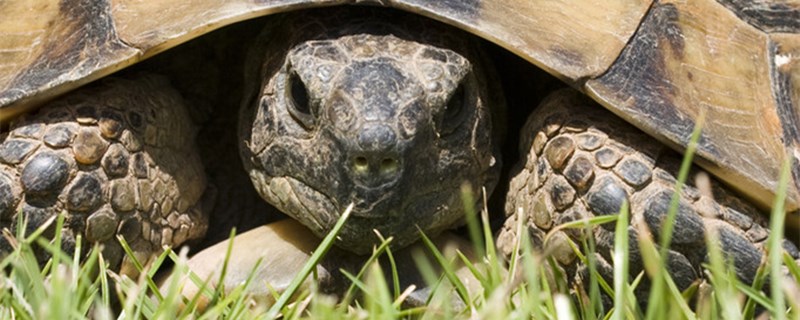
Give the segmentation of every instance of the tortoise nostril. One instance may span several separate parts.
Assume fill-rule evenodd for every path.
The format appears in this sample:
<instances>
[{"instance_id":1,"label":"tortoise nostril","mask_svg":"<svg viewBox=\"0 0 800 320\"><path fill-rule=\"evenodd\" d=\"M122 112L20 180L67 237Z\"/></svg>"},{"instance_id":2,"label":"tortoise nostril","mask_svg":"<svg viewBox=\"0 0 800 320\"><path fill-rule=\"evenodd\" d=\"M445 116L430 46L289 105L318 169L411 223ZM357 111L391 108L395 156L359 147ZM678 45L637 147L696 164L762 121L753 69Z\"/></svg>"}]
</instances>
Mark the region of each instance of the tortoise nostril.
<instances>
[{"instance_id":1,"label":"tortoise nostril","mask_svg":"<svg viewBox=\"0 0 800 320\"><path fill-rule=\"evenodd\" d=\"M396 159L392 158L386 158L382 160L380 165L380 169L382 173L392 173L398 170L398 162Z\"/></svg>"},{"instance_id":2,"label":"tortoise nostril","mask_svg":"<svg viewBox=\"0 0 800 320\"><path fill-rule=\"evenodd\" d=\"M355 182L363 186L372 187L376 187L397 180L402 173L400 160L395 156L383 154L360 154L351 158L351 166L349 171Z\"/></svg>"},{"instance_id":3,"label":"tortoise nostril","mask_svg":"<svg viewBox=\"0 0 800 320\"><path fill-rule=\"evenodd\" d=\"M357 172L364 172L368 171L368 167L369 165L368 160L365 158L367 157L359 156L354 159L354 166Z\"/></svg>"}]
</instances>

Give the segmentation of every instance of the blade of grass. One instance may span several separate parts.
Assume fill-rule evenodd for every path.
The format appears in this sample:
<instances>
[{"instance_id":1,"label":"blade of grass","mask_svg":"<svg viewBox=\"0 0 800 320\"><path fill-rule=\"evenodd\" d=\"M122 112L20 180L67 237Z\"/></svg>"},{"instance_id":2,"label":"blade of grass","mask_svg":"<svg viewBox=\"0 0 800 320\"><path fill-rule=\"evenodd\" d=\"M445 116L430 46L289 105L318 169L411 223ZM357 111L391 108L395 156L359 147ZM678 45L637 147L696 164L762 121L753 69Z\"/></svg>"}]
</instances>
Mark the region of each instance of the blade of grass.
<instances>
[{"instance_id":1,"label":"blade of grass","mask_svg":"<svg viewBox=\"0 0 800 320\"><path fill-rule=\"evenodd\" d=\"M664 277L664 283L666 284L669 291L671 293L672 299L678 306L678 311L682 312L681 316L687 319L694 319L695 315L687 303L681 291L677 287L677 286L671 277Z\"/></svg>"},{"instance_id":2,"label":"blade of grass","mask_svg":"<svg viewBox=\"0 0 800 320\"><path fill-rule=\"evenodd\" d=\"M263 258L258 258L245 281L242 285L238 286L228 294L228 299L232 299L230 315L232 319L237 319L241 317L239 316L249 310L250 305L247 293L248 289L251 287L255 280L256 272L260 267L263 262Z\"/></svg>"},{"instance_id":3,"label":"blade of grass","mask_svg":"<svg viewBox=\"0 0 800 320\"><path fill-rule=\"evenodd\" d=\"M396 262L393 255L392 251L388 245L392 238L390 237L386 242L387 244L385 252L390 264L390 268L392 279L392 283L394 290L394 296L398 298L401 294L400 289L400 281Z\"/></svg>"},{"instance_id":4,"label":"blade of grass","mask_svg":"<svg viewBox=\"0 0 800 320\"><path fill-rule=\"evenodd\" d=\"M659 259L660 263L660 267L656 269L656 273L652 280L652 284L649 303L646 314L646 319L651 320L662 314L660 296L664 294L664 288L666 276L666 263L669 251L674 224L677 213L682 190L692 164L694 154L697 148L699 138L705 118L705 114L701 114L698 119L692 133L680 167L667 215L661 225ZM680 295L675 299L683 301Z\"/></svg>"},{"instance_id":5,"label":"blade of grass","mask_svg":"<svg viewBox=\"0 0 800 320\"><path fill-rule=\"evenodd\" d=\"M322 259L327 252L333 245L334 241L352 212L354 205L350 204L342 214L333 228L321 243L309 259L309 260L298 273L286 289L281 295L273 306L267 311L266 318L271 319L276 318L281 309L285 307L291 297L316 266Z\"/></svg>"},{"instance_id":6,"label":"blade of grass","mask_svg":"<svg viewBox=\"0 0 800 320\"><path fill-rule=\"evenodd\" d=\"M598 216L590 218L586 218L574 220L561 224L553 228L549 231L545 237L545 241L558 231L565 229L585 228L587 225L591 226L595 226L608 223L614 222L618 219L618 215L606 215L602 216Z\"/></svg>"},{"instance_id":7,"label":"blade of grass","mask_svg":"<svg viewBox=\"0 0 800 320\"><path fill-rule=\"evenodd\" d=\"M791 161L792 157L787 157L788 160L784 162L781 170L778 187L770 219L770 228L771 232L767 241L768 249L768 258L770 269L771 297L774 304L774 312L770 315L777 320L784 320L786 317L785 311L786 307L782 285L783 279L783 274L781 268L783 249L781 243L783 240L783 233L786 214L784 209L787 190L790 175Z\"/></svg>"},{"instance_id":8,"label":"blade of grass","mask_svg":"<svg viewBox=\"0 0 800 320\"><path fill-rule=\"evenodd\" d=\"M211 299L214 294L209 285L210 279L203 280L195 273L185 268L185 272L177 272L181 270L176 267L175 272L171 275L174 281L180 281L179 278L187 277L197 289L197 294L193 297L189 301L186 305L185 309L192 310L196 308L201 298ZM177 265L185 263L174 251L170 251L170 259Z\"/></svg>"},{"instance_id":9,"label":"blade of grass","mask_svg":"<svg viewBox=\"0 0 800 320\"><path fill-rule=\"evenodd\" d=\"M629 267L628 263L629 259L628 230L628 202L624 201L620 210L619 217L616 223L614 245L614 259L613 263L614 269L614 310L612 319L619 320L623 319L627 305L626 306L627 297L626 293L627 291Z\"/></svg>"},{"instance_id":10,"label":"blade of grass","mask_svg":"<svg viewBox=\"0 0 800 320\"><path fill-rule=\"evenodd\" d=\"M481 235L480 226L478 220L476 206L476 201L471 187L467 182L461 186L461 196L468 229L470 238L476 250L477 256L482 257L485 255L483 238Z\"/></svg>"},{"instance_id":11,"label":"blade of grass","mask_svg":"<svg viewBox=\"0 0 800 320\"><path fill-rule=\"evenodd\" d=\"M397 265L389 245L393 239L393 237L385 238L383 236L378 230L373 230L381 242L381 246L385 249L378 251L382 253L385 253L389 261L391 274L392 278L393 292L393 296L397 298L400 294L400 284L399 275L397 272ZM379 258L380 254L373 254L375 257L375 261Z\"/></svg>"},{"instance_id":12,"label":"blade of grass","mask_svg":"<svg viewBox=\"0 0 800 320\"><path fill-rule=\"evenodd\" d=\"M136 257L132 249L121 235L118 235L117 238L121 245L127 256L133 264L137 271L141 274L143 274L142 277L156 298L159 302L163 300L163 297L158 289L157 284L153 281L152 277L145 274L145 269L143 265ZM169 250L167 250L161 255L169 255ZM162 260L162 257L157 258Z\"/></svg>"},{"instance_id":13,"label":"blade of grass","mask_svg":"<svg viewBox=\"0 0 800 320\"><path fill-rule=\"evenodd\" d=\"M232 228L229 233L228 244L226 250L225 255L220 273L217 282L219 285L215 288L213 297L209 303L209 305L215 305L218 300L224 295L225 286L223 285L225 282L225 278L227 274L228 266L233 248L236 234L236 228Z\"/></svg>"},{"instance_id":14,"label":"blade of grass","mask_svg":"<svg viewBox=\"0 0 800 320\"><path fill-rule=\"evenodd\" d=\"M513 285L513 282L516 281L521 254L520 250L526 248L530 249L531 244L529 243L530 239L526 229L524 227L527 222L526 216L521 208L518 208L515 214L515 218L514 233L516 237L509 261L508 272L509 277L506 278L506 285ZM477 280L483 278L482 274L481 276L476 276ZM526 250L525 254L531 252ZM525 248L523 244L528 245Z\"/></svg>"},{"instance_id":15,"label":"blade of grass","mask_svg":"<svg viewBox=\"0 0 800 320\"><path fill-rule=\"evenodd\" d=\"M474 262L472 261L465 255L459 250L457 249L456 254L459 259L470 272L478 281L478 282L482 284L483 288L487 288L492 285L488 282L489 280L483 275L487 272L479 270L476 266Z\"/></svg>"},{"instance_id":16,"label":"blade of grass","mask_svg":"<svg viewBox=\"0 0 800 320\"><path fill-rule=\"evenodd\" d=\"M161 317L166 318L175 314L179 308L182 296L179 277L173 276L167 284L166 287L162 286L165 290L164 300L162 302L159 306L154 315L155 318ZM188 271L188 268L185 263L188 250L185 246L181 251L180 254L181 259L174 265L172 272L174 274L182 274ZM170 256L175 253L171 253L167 256Z\"/></svg>"},{"instance_id":17,"label":"blade of grass","mask_svg":"<svg viewBox=\"0 0 800 320\"><path fill-rule=\"evenodd\" d=\"M440 285L442 281L442 277L438 276L433 265L426 254L421 250L413 250L412 253L412 259L414 259L416 265L418 270L426 285L430 288L429 292L434 292ZM430 294L427 299L426 304L429 306L434 295Z\"/></svg>"},{"instance_id":18,"label":"blade of grass","mask_svg":"<svg viewBox=\"0 0 800 320\"><path fill-rule=\"evenodd\" d=\"M706 231L706 239L709 263L706 268L710 273L710 277L714 297L711 303L712 309L712 314L718 314L727 319L740 319L742 315L739 301L736 296L736 292L732 288L737 280L732 268L727 265L720 244L719 235L716 229L710 229Z\"/></svg>"},{"instance_id":19,"label":"blade of grass","mask_svg":"<svg viewBox=\"0 0 800 320\"><path fill-rule=\"evenodd\" d=\"M800 281L800 266L793 260L792 256L785 252L784 251L783 258L784 264L786 265L789 272L792 277L796 280Z\"/></svg>"},{"instance_id":20,"label":"blade of grass","mask_svg":"<svg viewBox=\"0 0 800 320\"><path fill-rule=\"evenodd\" d=\"M741 282L737 282L734 284L737 290L744 294L752 301L759 304L763 307L770 312L775 312L773 305L768 296L762 292L755 289ZM748 319L747 314L743 312L743 318Z\"/></svg>"},{"instance_id":21,"label":"blade of grass","mask_svg":"<svg viewBox=\"0 0 800 320\"><path fill-rule=\"evenodd\" d=\"M752 286L748 287L753 291L761 294L761 290L766 280L768 267L766 261L761 264L757 270ZM747 319L751 319L755 317L755 314L757 302L758 301L748 294L748 298L745 304L743 312L743 318Z\"/></svg>"},{"instance_id":22,"label":"blade of grass","mask_svg":"<svg viewBox=\"0 0 800 320\"><path fill-rule=\"evenodd\" d=\"M613 292L611 292L611 288L597 271L598 269L595 240L593 236L587 236L583 238L582 244L586 251L587 265L590 271L589 276L589 289L588 304L583 312L586 316L583 319L591 320L595 320L598 315L603 314L603 308L600 296L600 287L602 286L609 294L613 296ZM587 234L592 234L592 226L587 223L584 227L584 232Z\"/></svg>"},{"instance_id":23,"label":"blade of grass","mask_svg":"<svg viewBox=\"0 0 800 320\"><path fill-rule=\"evenodd\" d=\"M392 304L394 308L399 310L402 306L403 302L416 290L416 286L412 284L412 285L408 286L401 294L395 296L395 299Z\"/></svg>"},{"instance_id":24,"label":"blade of grass","mask_svg":"<svg viewBox=\"0 0 800 320\"><path fill-rule=\"evenodd\" d=\"M486 189L482 189L483 201L483 210L481 210L481 218L485 247L485 255L476 254L479 259L486 259L488 262L488 269L492 285L492 286L485 289L491 290L503 284L503 264L498 259L498 257L489 219L488 200Z\"/></svg>"},{"instance_id":25,"label":"blade of grass","mask_svg":"<svg viewBox=\"0 0 800 320\"><path fill-rule=\"evenodd\" d=\"M101 296L101 301L104 306L109 307L111 306L110 301L111 296L110 295L109 283L107 273L108 275L107 263L105 260L100 248L99 245L95 245L95 250L99 253L98 257L99 261L98 265L99 269L100 288Z\"/></svg>"},{"instance_id":26,"label":"blade of grass","mask_svg":"<svg viewBox=\"0 0 800 320\"><path fill-rule=\"evenodd\" d=\"M375 319L393 319L397 318L395 305L393 300L384 275L382 269L378 263L373 263L367 275L367 287L368 291L366 291L367 310L370 314L370 318Z\"/></svg>"},{"instance_id":27,"label":"blade of grass","mask_svg":"<svg viewBox=\"0 0 800 320\"><path fill-rule=\"evenodd\" d=\"M544 271L542 270L543 260L535 255L528 232L519 232L521 244L523 249L522 262L524 269L524 273L527 280L527 290L529 297L529 303L522 302L526 309L532 309L532 315L534 319L544 319L544 315L540 306L547 306L541 302L541 292L547 292L547 281L546 277L540 277ZM521 218L519 224L525 223ZM521 225L519 230L524 230Z\"/></svg>"},{"instance_id":28,"label":"blade of grass","mask_svg":"<svg viewBox=\"0 0 800 320\"><path fill-rule=\"evenodd\" d=\"M461 280L457 277L450 261L447 260L428 237L420 230L421 239L425 245L433 255L438 264L442 267L443 272L445 276L455 288L456 292L466 305L468 309L472 310L473 306L466 287Z\"/></svg>"},{"instance_id":29,"label":"blade of grass","mask_svg":"<svg viewBox=\"0 0 800 320\"><path fill-rule=\"evenodd\" d=\"M545 263L549 263L550 261L541 260L541 262L539 270L540 273L539 278L543 280L540 281L542 288L542 292L549 293L553 292L553 288L551 288L550 284L547 280L546 270L544 269ZM556 309L554 299L554 294L545 294L544 305L546 309L545 310L550 312L551 317L556 315ZM550 266L550 270L554 270L553 274L557 273L553 266Z\"/></svg>"},{"instance_id":30,"label":"blade of grass","mask_svg":"<svg viewBox=\"0 0 800 320\"><path fill-rule=\"evenodd\" d=\"M383 253L389 251L389 246L393 239L391 236L387 239L382 239L382 241L374 251L373 249L373 254L369 257L355 276L360 280L366 273L370 265L376 261ZM342 313L346 307L350 305L357 287L355 283L351 283L342 299L342 303L340 305ZM395 279L398 275L393 271L393 281L395 286L399 286L399 278ZM396 266L393 262L395 259L391 258L392 267L395 272L396 270Z\"/></svg>"}]
</instances>

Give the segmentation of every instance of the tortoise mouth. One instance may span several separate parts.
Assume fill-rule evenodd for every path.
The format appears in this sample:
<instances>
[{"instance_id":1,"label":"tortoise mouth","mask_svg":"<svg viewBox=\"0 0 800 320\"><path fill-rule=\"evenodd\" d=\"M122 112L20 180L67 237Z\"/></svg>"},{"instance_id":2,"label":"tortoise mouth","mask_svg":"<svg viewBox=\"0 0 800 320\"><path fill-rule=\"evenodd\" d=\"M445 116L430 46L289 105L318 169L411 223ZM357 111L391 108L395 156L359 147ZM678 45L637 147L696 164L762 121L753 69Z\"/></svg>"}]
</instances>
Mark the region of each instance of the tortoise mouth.
<instances>
[{"instance_id":1,"label":"tortoise mouth","mask_svg":"<svg viewBox=\"0 0 800 320\"><path fill-rule=\"evenodd\" d=\"M338 245L354 252L367 253L372 249L373 245L380 244L380 239L374 234L379 233L384 238L392 238L392 247L401 248L418 241L420 235L435 236L445 230L462 224L463 212L458 204L461 202L459 190L450 188L435 189L396 198L406 201L398 201L390 205L382 205L381 208L386 208L384 212L370 212L357 215L353 212L354 216L349 224L345 224L346 232L338 237ZM386 214L386 210L392 214Z\"/></svg>"},{"instance_id":2,"label":"tortoise mouth","mask_svg":"<svg viewBox=\"0 0 800 320\"><path fill-rule=\"evenodd\" d=\"M420 231L430 235L435 235L447 228L455 226L462 218L458 188L441 187L437 188L416 189L417 192L403 192L396 188L362 190L367 193L352 192L348 195L340 197L332 196L326 191L308 184L296 177L284 177L268 178L264 176L267 180L263 180L270 191L266 193L266 200L305 225L321 238L328 234L349 204L354 204L350 219L345 223L344 228L337 237L337 246L356 253L368 253L380 240L374 233L393 238L392 245L396 247L403 247L418 240Z\"/></svg>"},{"instance_id":3,"label":"tortoise mouth","mask_svg":"<svg viewBox=\"0 0 800 320\"><path fill-rule=\"evenodd\" d=\"M382 203L373 203L362 207L354 206L352 211L352 215L362 218L375 219L390 217L395 217L399 215L400 211L395 208L392 208L392 206L382 205ZM359 203L357 200L352 203Z\"/></svg>"},{"instance_id":4,"label":"tortoise mouth","mask_svg":"<svg viewBox=\"0 0 800 320\"><path fill-rule=\"evenodd\" d=\"M345 201L340 202L340 205L348 205L353 202L354 206L352 213L355 216L363 218L375 218L396 217L402 212L401 203L402 194L397 190L396 183L391 183L378 188L367 188L356 185Z\"/></svg>"}]
</instances>

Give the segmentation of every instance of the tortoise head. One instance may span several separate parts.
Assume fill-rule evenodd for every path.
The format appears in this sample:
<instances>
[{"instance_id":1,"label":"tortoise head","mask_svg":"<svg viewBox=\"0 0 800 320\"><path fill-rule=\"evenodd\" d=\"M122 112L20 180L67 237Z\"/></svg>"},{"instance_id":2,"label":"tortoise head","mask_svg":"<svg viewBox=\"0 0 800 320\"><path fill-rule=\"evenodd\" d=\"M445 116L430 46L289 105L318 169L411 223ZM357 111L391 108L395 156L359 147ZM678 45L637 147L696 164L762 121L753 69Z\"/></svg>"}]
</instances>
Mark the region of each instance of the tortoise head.
<instances>
[{"instance_id":1,"label":"tortoise head","mask_svg":"<svg viewBox=\"0 0 800 320\"><path fill-rule=\"evenodd\" d=\"M421 39L405 39L389 34L355 31L299 42L288 50L272 71L264 73L260 93L251 107L243 110L244 161L254 185L264 199L310 228L320 238L331 230L342 212L352 203L355 207L338 240L338 246L357 253L368 253L377 238L372 230L377 230L385 237L394 237L393 245L404 246L418 239L420 230L430 235L459 225L464 217L460 188L465 183L473 187L475 194L484 186L490 191L498 179L500 164L492 130L490 94L479 78L484 68L469 59L474 48L465 47L449 48L428 43Z\"/></svg>"}]
</instances>

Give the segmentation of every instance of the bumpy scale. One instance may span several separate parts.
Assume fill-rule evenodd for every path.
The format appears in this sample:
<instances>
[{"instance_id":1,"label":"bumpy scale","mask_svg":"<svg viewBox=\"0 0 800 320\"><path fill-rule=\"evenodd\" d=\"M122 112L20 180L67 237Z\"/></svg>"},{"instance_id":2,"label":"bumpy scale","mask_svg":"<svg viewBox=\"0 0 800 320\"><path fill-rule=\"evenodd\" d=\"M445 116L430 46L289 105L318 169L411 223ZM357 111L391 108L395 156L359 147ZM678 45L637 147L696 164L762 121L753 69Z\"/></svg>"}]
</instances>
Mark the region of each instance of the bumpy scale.
<instances>
[{"instance_id":1,"label":"bumpy scale","mask_svg":"<svg viewBox=\"0 0 800 320\"><path fill-rule=\"evenodd\" d=\"M152 76L143 76L136 79L107 79L96 85L76 91L45 106L36 112L14 120L0 138L0 219L3 227L10 227L21 217L27 224L26 232L32 232L60 213L66 213L66 221L62 234L65 249L73 250L76 237L80 235L87 241L102 243L104 256L115 269L121 266L123 272L131 271L116 235L124 237L141 260L146 260L165 245L177 245L202 236L207 228L205 215L198 204L205 188L205 175L194 145L195 129L177 92L170 89L165 79ZM3 251L10 249L3 238Z\"/></svg>"},{"instance_id":2,"label":"bumpy scale","mask_svg":"<svg viewBox=\"0 0 800 320\"><path fill-rule=\"evenodd\" d=\"M609 280L613 278L612 258L614 223L593 227L588 233L580 229L556 230L544 244L546 234L559 224L589 217L617 214L625 201L630 204L630 238L631 275L637 275L643 267L636 240L643 230L649 230L655 239L660 239L660 232L670 206L681 157L647 135L631 126L575 91L563 90L550 95L529 119L522 131L520 150L526 157L513 171L505 210L508 218L498 237L498 246L508 257L518 236L515 232L519 211L525 220L526 229L535 244L552 248L557 262L574 276L581 276L584 267L577 263L575 254L567 242L570 238L578 243L587 236L595 237L600 274ZM740 279L751 282L764 256L764 243L768 235L766 220L756 208L739 200L722 185L712 181L710 190L702 191L691 182L682 187L667 264L679 289L684 289L702 276L701 264L707 260L705 236L712 228L719 235L721 247L731 260ZM800 254L792 242L784 240L784 247L800 264Z\"/></svg>"}]
</instances>

